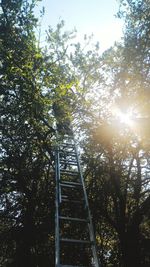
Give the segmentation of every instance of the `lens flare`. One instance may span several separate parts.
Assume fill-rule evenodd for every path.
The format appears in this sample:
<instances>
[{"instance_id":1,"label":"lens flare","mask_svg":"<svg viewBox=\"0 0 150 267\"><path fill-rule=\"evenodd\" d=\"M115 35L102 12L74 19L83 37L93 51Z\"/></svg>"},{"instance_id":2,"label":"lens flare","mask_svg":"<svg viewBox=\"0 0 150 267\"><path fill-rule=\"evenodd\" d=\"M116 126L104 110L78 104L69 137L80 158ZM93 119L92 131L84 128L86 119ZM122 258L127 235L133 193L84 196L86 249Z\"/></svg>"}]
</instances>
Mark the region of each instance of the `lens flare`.
<instances>
[{"instance_id":1,"label":"lens flare","mask_svg":"<svg viewBox=\"0 0 150 267\"><path fill-rule=\"evenodd\" d=\"M112 113L120 122L120 123L128 125L128 126L132 126L133 124L132 115L133 115L131 111L126 112L126 113L121 111L120 109L115 107L114 109L113 107Z\"/></svg>"}]
</instances>

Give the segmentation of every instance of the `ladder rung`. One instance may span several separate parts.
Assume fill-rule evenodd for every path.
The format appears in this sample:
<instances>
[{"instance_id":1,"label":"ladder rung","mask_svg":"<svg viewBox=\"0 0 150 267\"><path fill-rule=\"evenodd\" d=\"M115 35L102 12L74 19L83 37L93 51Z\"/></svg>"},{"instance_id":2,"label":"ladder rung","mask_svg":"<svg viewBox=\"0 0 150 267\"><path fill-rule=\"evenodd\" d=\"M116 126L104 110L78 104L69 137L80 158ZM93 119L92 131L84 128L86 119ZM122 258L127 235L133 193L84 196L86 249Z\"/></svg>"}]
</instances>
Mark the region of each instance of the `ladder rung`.
<instances>
[{"instance_id":1,"label":"ladder rung","mask_svg":"<svg viewBox=\"0 0 150 267\"><path fill-rule=\"evenodd\" d=\"M60 168L60 172L61 174L65 174L75 176L79 175L79 172L75 171L65 170L61 170Z\"/></svg>"},{"instance_id":2,"label":"ladder rung","mask_svg":"<svg viewBox=\"0 0 150 267\"><path fill-rule=\"evenodd\" d=\"M84 267L86 266L73 265L63 265L65 264L62 265L61 263L60 267Z\"/></svg>"},{"instance_id":3,"label":"ladder rung","mask_svg":"<svg viewBox=\"0 0 150 267\"><path fill-rule=\"evenodd\" d=\"M85 240L69 239L65 238L61 238L60 241L64 242L73 243L87 244L91 244L93 242Z\"/></svg>"},{"instance_id":4,"label":"ladder rung","mask_svg":"<svg viewBox=\"0 0 150 267\"><path fill-rule=\"evenodd\" d=\"M59 219L64 220L72 221L81 222L88 222L90 221L86 219L76 218L71 217L59 216Z\"/></svg>"},{"instance_id":5,"label":"ladder rung","mask_svg":"<svg viewBox=\"0 0 150 267\"><path fill-rule=\"evenodd\" d=\"M77 154L71 151L65 151L64 153L64 150L62 150L58 153L65 155L75 157L77 156Z\"/></svg>"},{"instance_id":6,"label":"ladder rung","mask_svg":"<svg viewBox=\"0 0 150 267\"><path fill-rule=\"evenodd\" d=\"M70 146L72 145L66 146L68 145L63 146L65 145L59 147L59 154L62 155L62 154L67 155L73 154L77 155L76 151L75 150L74 145Z\"/></svg>"},{"instance_id":7,"label":"ladder rung","mask_svg":"<svg viewBox=\"0 0 150 267\"><path fill-rule=\"evenodd\" d=\"M60 186L70 188L77 188L77 186L75 185L66 184L60 183Z\"/></svg>"},{"instance_id":8,"label":"ladder rung","mask_svg":"<svg viewBox=\"0 0 150 267\"><path fill-rule=\"evenodd\" d=\"M83 204L84 201L79 201L73 200L63 199L64 198L60 199L63 201L61 202L67 202L77 204Z\"/></svg>"},{"instance_id":9,"label":"ladder rung","mask_svg":"<svg viewBox=\"0 0 150 267\"><path fill-rule=\"evenodd\" d=\"M60 161L66 163L77 163L77 160L74 160L68 159L69 160L65 159L61 159L60 157Z\"/></svg>"},{"instance_id":10,"label":"ladder rung","mask_svg":"<svg viewBox=\"0 0 150 267\"><path fill-rule=\"evenodd\" d=\"M59 184L62 186L69 186L67 187L72 186L74 187L75 186L82 186L82 183L74 182L63 181Z\"/></svg>"},{"instance_id":11,"label":"ladder rung","mask_svg":"<svg viewBox=\"0 0 150 267\"><path fill-rule=\"evenodd\" d=\"M67 198L68 200L68 196L64 195L61 195L61 197L66 199Z\"/></svg>"},{"instance_id":12,"label":"ladder rung","mask_svg":"<svg viewBox=\"0 0 150 267\"><path fill-rule=\"evenodd\" d=\"M74 200L70 199L69 200L67 195L66 195L61 195L61 198L64 198L65 200L72 201L77 201L73 199ZM80 201L84 201L84 199L80 199Z\"/></svg>"},{"instance_id":13,"label":"ladder rung","mask_svg":"<svg viewBox=\"0 0 150 267\"><path fill-rule=\"evenodd\" d=\"M60 147L68 147L71 148L69 147L74 148L75 146L75 144L69 143L64 143L60 144Z\"/></svg>"},{"instance_id":14,"label":"ladder rung","mask_svg":"<svg viewBox=\"0 0 150 267\"><path fill-rule=\"evenodd\" d=\"M61 165L62 164L65 164L74 166L78 166L77 162L70 161L66 161L60 160Z\"/></svg>"},{"instance_id":15,"label":"ladder rung","mask_svg":"<svg viewBox=\"0 0 150 267\"><path fill-rule=\"evenodd\" d=\"M75 188L75 186L73 185L66 184L60 183L60 186L70 188Z\"/></svg>"}]
</instances>

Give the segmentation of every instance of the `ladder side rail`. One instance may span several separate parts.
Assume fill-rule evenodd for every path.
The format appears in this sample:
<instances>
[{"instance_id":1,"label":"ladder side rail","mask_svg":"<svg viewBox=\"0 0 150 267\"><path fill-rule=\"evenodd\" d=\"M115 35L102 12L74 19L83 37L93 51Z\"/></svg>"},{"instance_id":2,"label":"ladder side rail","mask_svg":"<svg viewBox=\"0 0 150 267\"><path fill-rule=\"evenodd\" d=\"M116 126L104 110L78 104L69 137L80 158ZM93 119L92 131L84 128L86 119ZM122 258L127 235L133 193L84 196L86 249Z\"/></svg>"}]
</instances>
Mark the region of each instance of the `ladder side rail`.
<instances>
[{"instance_id":1,"label":"ladder side rail","mask_svg":"<svg viewBox=\"0 0 150 267\"><path fill-rule=\"evenodd\" d=\"M59 160L59 150L57 145L55 152L55 171L56 187L56 200L55 207L56 205L55 218L55 265L56 267L60 267L60 244L59 227L59 209L60 193L60 184L59 186L60 177Z\"/></svg>"},{"instance_id":2,"label":"ladder side rail","mask_svg":"<svg viewBox=\"0 0 150 267\"><path fill-rule=\"evenodd\" d=\"M100 265L97 254L96 247L96 242L94 232L93 226L91 213L90 211L88 199L86 190L84 181L82 172L80 163L79 158L77 147L75 140L74 139L75 147L76 154L77 160L78 170L79 170L81 182L83 187L83 189L85 200L86 205L89 219L89 223L88 224L90 236L90 240L93 244L92 245L92 250L95 266L96 267L100 267Z\"/></svg>"}]
</instances>

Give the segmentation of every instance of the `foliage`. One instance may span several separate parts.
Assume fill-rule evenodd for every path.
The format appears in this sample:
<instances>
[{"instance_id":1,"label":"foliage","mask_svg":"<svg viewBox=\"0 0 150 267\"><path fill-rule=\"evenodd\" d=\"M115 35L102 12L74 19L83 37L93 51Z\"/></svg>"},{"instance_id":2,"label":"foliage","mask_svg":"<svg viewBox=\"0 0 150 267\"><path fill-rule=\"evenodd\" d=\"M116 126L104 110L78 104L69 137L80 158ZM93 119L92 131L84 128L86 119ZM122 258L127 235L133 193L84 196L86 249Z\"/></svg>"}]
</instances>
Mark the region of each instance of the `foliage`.
<instances>
[{"instance_id":1,"label":"foliage","mask_svg":"<svg viewBox=\"0 0 150 267\"><path fill-rule=\"evenodd\" d=\"M149 1L121 1L119 16L124 16L126 22L125 27L124 40L124 44L114 44L116 45L103 53L103 69L105 72L105 80L102 87L108 90L106 94L100 89L99 98L95 98L95 113L87 116L83 125L84 129L85 137L82 145L84 150L83 161L87 169L85 175L87 183L92 211L96 226L97 235L100 236L99 242L104 249L101 258L104 266L111 263L114 266L148 266L150 260L146 245L149 244L149 231L146 230L149 223L149 206L150 202L149 189L149 135L150 131L149 124L149 40ZM130 112L132 111L131 123L127 125L125 122L121 122L118 118L119 112L125 114ZM104 223L106 228L113 229L114 233L112 237L108 234L104 240L101 227ZM111 244L111 253L108 257L108 253ZM114 256L112 252L118 247ZM114 106L117 113L113 114ZM103 242L108 239L110 242ZM147 224L144 223L146 218ZM117 263L115 261L117 256Z\"/></svg>"},{"instance_id":2,"label":"foliage","mask_svg":"<svg viewBox=\"0 0 150 267\"><path fill-rule=\"evenodd\" d=\"M35 36L33 31L37 22L33 14L34 0L29 6L28 1L2 1L1 24L1 64L0 68L1 74L0 78L1 82L2 126L2 171L3 177L1 181L1 261L1 266L37 266L37 262L43 262L43 256L45 264L49 262L50 256L48 252L48 245L52 241L47 234L51 235L48 218L52 216L53 212L50 207L54 205L51 200L53 193L53 175L49 175L49 171L53 169L52 164L53 158L51 138L47 143L47 136L52 136L54 131L44 123L43 118L47 119L48 102L43 98L41 90L42 82L42 74L43 56L41 51L37 49ZM52 123L52 118L49 118L49 123Z\"/></svg>"}]
</instances>

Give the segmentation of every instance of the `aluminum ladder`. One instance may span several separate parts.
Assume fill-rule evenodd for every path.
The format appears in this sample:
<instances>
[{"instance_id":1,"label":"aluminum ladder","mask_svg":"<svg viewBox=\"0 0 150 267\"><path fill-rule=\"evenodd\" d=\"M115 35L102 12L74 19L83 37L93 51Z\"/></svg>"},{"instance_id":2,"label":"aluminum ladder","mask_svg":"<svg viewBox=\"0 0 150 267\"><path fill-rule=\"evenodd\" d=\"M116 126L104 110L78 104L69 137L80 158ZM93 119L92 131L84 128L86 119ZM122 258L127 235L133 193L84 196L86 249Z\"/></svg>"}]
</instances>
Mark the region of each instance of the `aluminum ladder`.
<instances>
[{"instance_id":1,"label":"aluminum ladder","mask_svg":"<svg viewBox=\"0 0 150 267\"><path fill-rule=\"evenodd\" d=\"M95 239L92 222L88 201L86 190L81 169L77 147L76 143L73 136L65 134L62 140L57 142L58 144L55 153L55 166L56 188L56 202L55 225L55 267L78 267L82 266L87 267L101 267L97 256Z\"/></svg>"}]
</instances>

